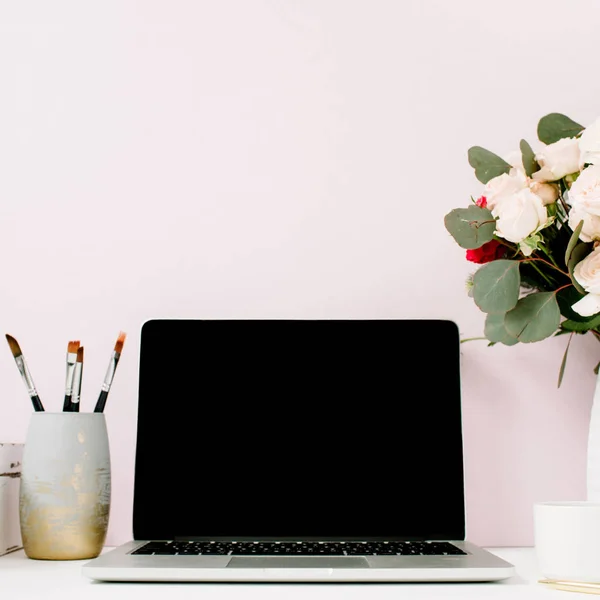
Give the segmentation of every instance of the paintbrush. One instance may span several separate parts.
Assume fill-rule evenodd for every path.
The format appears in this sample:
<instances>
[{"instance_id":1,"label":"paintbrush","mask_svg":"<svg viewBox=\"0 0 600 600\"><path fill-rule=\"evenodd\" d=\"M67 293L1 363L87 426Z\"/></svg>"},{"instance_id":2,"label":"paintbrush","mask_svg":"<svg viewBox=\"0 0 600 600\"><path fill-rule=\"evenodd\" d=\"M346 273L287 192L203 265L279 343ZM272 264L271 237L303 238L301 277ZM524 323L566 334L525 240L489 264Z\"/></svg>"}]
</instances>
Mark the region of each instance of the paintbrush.
<instances>
[{"instance_id":1,"label":"paintbrush","mask_svg":"<svg viewBox=\"0 0 600 600\"><path fill-rule=\"evenodd\" d=\"M600 584L596 583L565 581L543 579L538 581L547 588L558 590L569 591L579 593L596 594L600 595Z\"/></svg>"},{"instance_id":2,"label":"paintbrush","mask_svg":"<svg viewBox=\"0 0 600 600\"><path fill-rule=\"evenodd\" d=\"M44 408L39 397L30 372L19 345L16 339L6 333L6 338L20 373L26 386L27 392L32 402L35 411L40 412L44 411Z\"/></svg>"},{"instance_id":3,"label":"paintbrush","mask_svg":"<svg viewBox=\"0 0 600 600\"><path fill-rule=\"evenodd\" d=\"M69 341L66 362L66 372L65 395L63 407L63 412L71 412L71 401L73 386L73 380L77 355L77 351L80 345L80 341Z\"/></svg>"},{"instance_id":4,"label":"paintbrush","mask_svg":"<svg viewBox=\"0 0 600 600\"><path fill-rule=\"evenodd\" d=\"M82 381L83 364L84 354L84 346L79 346L76 352L76 361L74 366L72 396L71 401L70 412L80 412L80 401Z\"/></svg>"},{"instance_id":5,"label":"paintbrush","mask_svg":"<svg viewBox=\"0 0 600 600\"><path fill-rule=\"evenodd\" d=\"M104 381L102 385L100 394L93 412L101 413L104 411L105 405L122 351L126 335L124 332L120 332L120 333L114 348L105 377Z\"/></svg>"}]
</instances>

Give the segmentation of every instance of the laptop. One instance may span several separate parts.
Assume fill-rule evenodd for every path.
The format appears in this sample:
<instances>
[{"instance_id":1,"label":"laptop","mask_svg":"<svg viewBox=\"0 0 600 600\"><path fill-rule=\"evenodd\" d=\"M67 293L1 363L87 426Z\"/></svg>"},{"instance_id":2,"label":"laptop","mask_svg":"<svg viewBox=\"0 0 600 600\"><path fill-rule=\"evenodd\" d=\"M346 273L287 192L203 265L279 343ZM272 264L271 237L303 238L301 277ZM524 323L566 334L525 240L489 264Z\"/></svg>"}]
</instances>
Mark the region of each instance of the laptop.
<instances>
[{"instance_id":1,"label":"laptop","mask_svg":"<svg viewBox=\"0 0 600 600\"><path fill-rule=\"evenodd\" d=\"M141 327L132 540L83 564L83 575L98 581L189 582L376 582L497 581L514 575L514 566L466 539L462 431L459 332L455 322L441 319L339 320L214 320L152 319Z\"/></svg>"}]
</instances>

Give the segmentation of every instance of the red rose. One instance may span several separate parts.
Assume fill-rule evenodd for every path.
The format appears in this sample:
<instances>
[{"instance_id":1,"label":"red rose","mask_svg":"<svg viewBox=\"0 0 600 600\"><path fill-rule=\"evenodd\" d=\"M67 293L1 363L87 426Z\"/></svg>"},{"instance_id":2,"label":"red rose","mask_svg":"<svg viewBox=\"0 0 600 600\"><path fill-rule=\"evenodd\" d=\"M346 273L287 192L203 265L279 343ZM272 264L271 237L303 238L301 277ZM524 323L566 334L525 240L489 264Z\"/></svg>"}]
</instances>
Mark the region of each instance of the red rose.
<instances>
[{"instance_id":1,"label":"red rose","mask_svg":"<svg viewBox=\"0 0 600 600\"><path fill-rule=\"evenodd\" d=\"M467 260L479 264L484 264L500 258L504 255L505 249L503 245L496 240L491 240L479 248L467 250L466 255Z\"/></svg>"},{"instance_id":2,"label":"red rose","mask_svg":"<svg viewBox=\"0 0 600 600\"><path fill-rule=\"evenodd\" d=\"M476 205L480 207L485 208L487 207L487 199L485 196L481 196L476 202Z\"/></svg>"}]
</instances>

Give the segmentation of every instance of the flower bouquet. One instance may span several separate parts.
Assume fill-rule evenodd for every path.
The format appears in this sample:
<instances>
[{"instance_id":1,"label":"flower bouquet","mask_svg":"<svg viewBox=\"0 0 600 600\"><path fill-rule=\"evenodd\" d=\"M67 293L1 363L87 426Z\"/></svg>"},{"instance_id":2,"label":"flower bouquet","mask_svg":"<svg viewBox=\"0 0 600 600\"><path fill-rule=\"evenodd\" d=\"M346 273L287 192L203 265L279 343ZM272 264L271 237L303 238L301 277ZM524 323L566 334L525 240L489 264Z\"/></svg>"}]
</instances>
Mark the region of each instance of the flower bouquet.
<instances>
[{"instance_id":1,"label":"flower bouquet","mask_svg":"<svg viewBox=\"0 0 600 600\"><path fill-rule=\"evenodd\" d=\"M534 148L524 139L520 141L519 149L503 158L479 146L471 147L468 152L469 162L483 188L479 199L471 198L471 206L453 210L445 216L445 227L460 247L466 250L466 259L479 265L467 282L467 289L478 308L486 314L484 334L490 345L500 343L509 346L540 341L551 336L569 334L558 378L559 387L564 373L569 346L573 335L590 333L600 340L600 118L586 128L561 113L551 113L540 119L537 129L538 142Z\"/></svg>"}]
</instances>

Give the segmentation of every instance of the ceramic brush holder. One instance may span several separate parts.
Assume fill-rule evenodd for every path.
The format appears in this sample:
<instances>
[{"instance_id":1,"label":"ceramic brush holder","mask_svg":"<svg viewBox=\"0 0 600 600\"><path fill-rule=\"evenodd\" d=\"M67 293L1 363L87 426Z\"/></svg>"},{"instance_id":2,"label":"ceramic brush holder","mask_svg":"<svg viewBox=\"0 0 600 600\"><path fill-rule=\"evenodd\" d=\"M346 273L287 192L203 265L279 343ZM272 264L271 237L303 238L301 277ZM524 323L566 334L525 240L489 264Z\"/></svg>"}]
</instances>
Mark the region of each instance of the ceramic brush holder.
<instances>
[{"instance_id":1,"label":"ceramic brush holder","mask_svg":"<svg viewBox=\"0 0 600 600\"><path fill-rule=\"evenodd\" d=\"M26 436L22 467L19 506L20 525L24 551L29 558L47 560L75 560L90 559L99 555L105 542L109 518L111 486L111 475L109 445L105 416L101 413L37 412L32 414Z\"/></svg>"}]
</instances>

